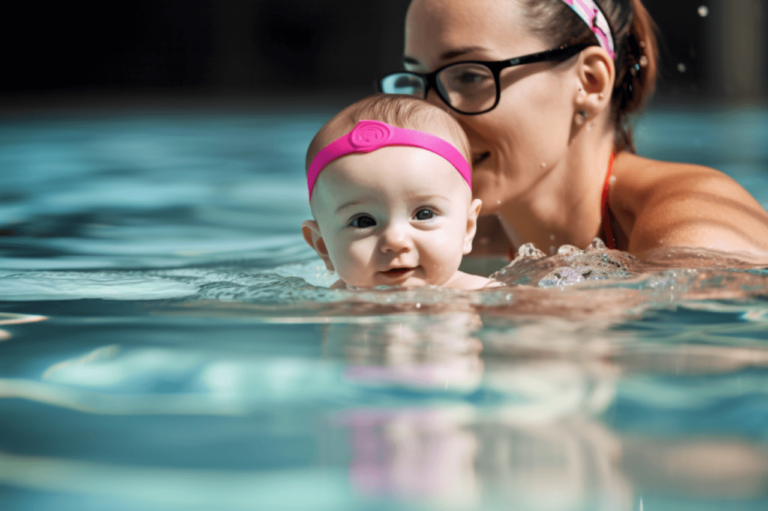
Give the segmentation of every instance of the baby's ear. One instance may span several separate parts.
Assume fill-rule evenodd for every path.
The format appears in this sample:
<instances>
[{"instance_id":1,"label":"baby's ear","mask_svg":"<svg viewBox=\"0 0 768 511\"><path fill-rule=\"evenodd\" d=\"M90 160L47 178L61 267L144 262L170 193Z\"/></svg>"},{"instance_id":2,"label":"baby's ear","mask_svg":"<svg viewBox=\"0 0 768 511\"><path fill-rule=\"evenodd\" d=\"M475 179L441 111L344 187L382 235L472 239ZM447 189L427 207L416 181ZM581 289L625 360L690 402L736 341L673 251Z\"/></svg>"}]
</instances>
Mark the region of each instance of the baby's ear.
<instances>
[{"instance_id":1,"label":"baby's ear","mask_svg":"<svg viewBox=\"0 0 768 511\"><path fill-rule=\"evenodd\" d=\"M319 226L315 220L307 220L302 223L302 233L305 240L309 246L313 248L318 255L323 261L329 271L334 271L334 268L329 256L327 248L320 231Z\"/></svg>"},{"instance_id":2,"label":"baby's ear","mask_svg":"<svg viewBox=\"0 0 768 511\"><path fill-rule=\"evenodd\" d=\"M472 250L472 244L477 228L477 221L482 205L482 201L479 199L474 199L470 202L467 218L466 234L464 239L463 254L469 254Z\"/></svg>"}]
</instances>

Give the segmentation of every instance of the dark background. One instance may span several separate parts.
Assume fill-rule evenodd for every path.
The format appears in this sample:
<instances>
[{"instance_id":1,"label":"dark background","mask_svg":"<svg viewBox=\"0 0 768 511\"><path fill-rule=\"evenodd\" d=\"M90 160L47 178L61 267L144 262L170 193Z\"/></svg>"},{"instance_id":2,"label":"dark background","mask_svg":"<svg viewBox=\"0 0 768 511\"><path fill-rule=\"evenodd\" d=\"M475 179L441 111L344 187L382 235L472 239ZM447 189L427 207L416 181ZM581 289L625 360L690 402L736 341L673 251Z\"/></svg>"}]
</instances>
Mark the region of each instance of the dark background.
<instances>
[{"instance_id":1,"label":"dark background","mask_svg":"<svg viewBox=\"0 0 768 511\"><path fill-rule=\"evenodd\" d=\"M371 92L373 79L385 72L400 68L404 16L409 0L360 1L344 0L138 0L114 3L66 2L14 2L2 8L0 26L3 60L0 76L0 108L41 105L53 100L76 101L98 98L154 97L177 98L257 98L264 100L331 96L352 99ZM662 103L764 102L768 93L766 37L768 2L757 0L648 0L644 1L659 27L662 52L662 72L656 101ZM710 13L702 18L699 7L706 6Z\"/></svg>"}]
</instances>

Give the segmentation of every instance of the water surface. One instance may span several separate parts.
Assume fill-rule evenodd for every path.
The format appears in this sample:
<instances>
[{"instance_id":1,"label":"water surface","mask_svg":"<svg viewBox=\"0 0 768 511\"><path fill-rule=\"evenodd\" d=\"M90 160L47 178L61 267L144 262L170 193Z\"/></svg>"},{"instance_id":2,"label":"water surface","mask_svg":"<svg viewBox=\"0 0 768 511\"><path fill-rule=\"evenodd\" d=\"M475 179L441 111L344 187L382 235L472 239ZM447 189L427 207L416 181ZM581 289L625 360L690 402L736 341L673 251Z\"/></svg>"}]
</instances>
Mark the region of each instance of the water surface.
<instances>
[{"instance_id":1,"label":"water surface","mask_svg":"<svg viewBox=\"0 0 768 511\"><path fill-rule=\"evenodd\" d=\"M70 112L5 117L0 123L0 314L0 508L19 510L323 509L760 510L768 508L768 343L768 271L745 268L710 254L674 253L663 264L645 265L619 254L600 250L521 259L498 276L509 286L472 294L429 289L354 292L327 290L332 280L300 238L299 224L309 216L303 181L304 147L330 113L209 112ZM768 111L652 112L640 122L638 137L642 155L714 166L730 174L768 206Z\"/></svg>"}]
</instances>

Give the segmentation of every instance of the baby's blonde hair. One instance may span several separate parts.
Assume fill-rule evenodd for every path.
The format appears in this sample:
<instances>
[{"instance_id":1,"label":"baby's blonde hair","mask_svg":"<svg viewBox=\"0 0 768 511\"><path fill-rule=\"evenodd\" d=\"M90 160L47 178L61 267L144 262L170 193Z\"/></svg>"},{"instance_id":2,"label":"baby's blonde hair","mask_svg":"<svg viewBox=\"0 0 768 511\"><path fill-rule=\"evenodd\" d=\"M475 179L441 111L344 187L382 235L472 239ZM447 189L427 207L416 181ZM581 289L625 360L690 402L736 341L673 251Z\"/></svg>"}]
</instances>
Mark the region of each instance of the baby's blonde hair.
<instances>
[{"instance_id":1,"label":"baby's blonde hair","mask_svg":"<svg viewBox=\"0 0 768 511\"><path fill-rule=\"evenodd\" d=\"M442 109L423 100L405 95L377 94L365 98L344 109L327 122L318 132L310 144L306 156L305 169L308 170L312 161L322 148L351 131L360 120L374 120L386 123L397 127L422 131L444 139L456 147L470 163L471 155L469 143L466 134L456 120Z\"/></svg>"}]
</instances>

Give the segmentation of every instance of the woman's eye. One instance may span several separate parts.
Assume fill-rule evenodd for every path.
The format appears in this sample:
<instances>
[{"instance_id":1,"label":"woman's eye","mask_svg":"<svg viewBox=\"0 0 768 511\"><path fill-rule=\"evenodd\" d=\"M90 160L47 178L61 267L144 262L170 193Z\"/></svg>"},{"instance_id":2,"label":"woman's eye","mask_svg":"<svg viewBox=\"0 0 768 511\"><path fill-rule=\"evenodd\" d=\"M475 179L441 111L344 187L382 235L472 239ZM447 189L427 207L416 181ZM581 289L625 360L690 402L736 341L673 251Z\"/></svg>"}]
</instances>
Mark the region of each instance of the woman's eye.
<instances>
[{"instance_id":1,"label":"woman's eye","mask_svg":"<svg viewBox=\"0 0 768 511\"><path fill-rule=\"evenodd\" d=\"M456 77L455 81L461 84L466 85L472 85L482 81L486 77L473 73L466 72Z\"/></svg>"},{"instance_id":2,"label":"woman's eye","mask_svg":"<svg viewBox=\"0 0 768 511\"><path fill-rule=\"evenodd\" d=\"M350 225L357 228L366 228L371 227L376 225L376 221L372 217L368 216L359 216L352 220Z\"/></svg>"},{"instance_id":3,"label":"woman's eye","mask_svg":"<svg viewBox=\"0 0 768 511\"><path fill-rule=\"evenodd\" d=\"M432 210L428 209L421 209L415 214L415 218L418 220L429 220L433 218L434 217L434 213Z\"/></svg>"}]
</instances>

